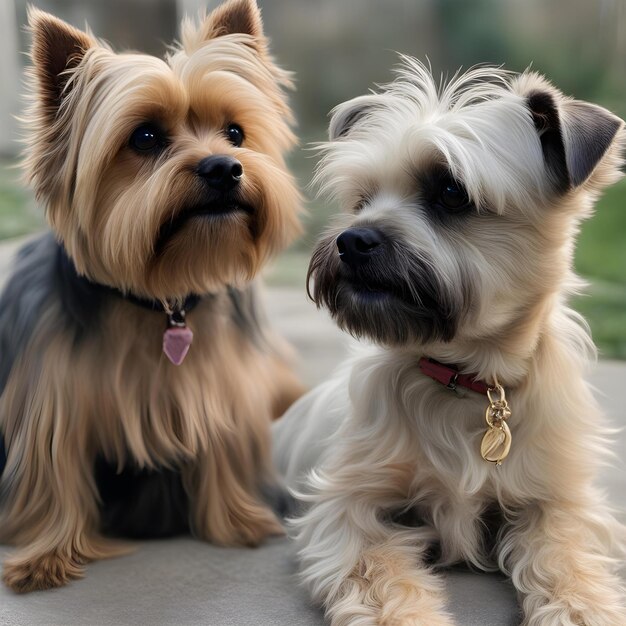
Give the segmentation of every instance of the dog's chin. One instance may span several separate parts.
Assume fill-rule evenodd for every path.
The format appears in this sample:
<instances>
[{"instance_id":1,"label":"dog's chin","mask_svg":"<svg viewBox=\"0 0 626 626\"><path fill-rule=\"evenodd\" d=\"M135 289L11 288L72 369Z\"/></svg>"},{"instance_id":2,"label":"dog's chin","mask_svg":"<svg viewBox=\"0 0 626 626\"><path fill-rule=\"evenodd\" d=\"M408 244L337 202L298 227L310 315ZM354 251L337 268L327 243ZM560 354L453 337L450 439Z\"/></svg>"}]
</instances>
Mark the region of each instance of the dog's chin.
<instances>
[{"instance_id":1,"label":"dog's chin","mask_svg":"<svg viewBox=\"0 0 626 626\"><path fill-rule=\"evenodd\" d=\"M318 306L325 306L339 327L358 338L366 338L385 346L398 346L419 344L446 336L448 331L442 327L441 319L434 307L417 303L405 297L394 288L339 277L332 287L323 293L317 292L314 298Z\"/></svg>"},{"instance_id":2,"label":"dog's chin","mask_svg":"<svg viewBox=\"0 0 626 626\"><path fill-rule=\"evenodd\" d=\"M382 305L398 299L391 289L383 286L352 279L346 279L344 278L339 280L339 288L343 289L345 292L357 302L370 303L377 302Z\"/></svg>"},{"instance_id":3,"label":"dog's chin","mask_svg":"<svg viewBox=\"0 0 626 626\"><path fill-rule=\"evenodd\" d=\"M178 298L192 293L201 294L218 292L230 285L239 288L244 287L257 275L263 264L263 254L262 241L254 236L251 224L255 221L246 208L238 207L234 210L218 212L199 209L188 213L183 221L165 237L151 256L146 268L145 283L141 291L147 291L152 298Z\"/></svg>"},{"instance_id":4,"label":"dog's chin","mask_svg":"<svg viewBox=\"0 0 626 626\"><path fill-rule=\"evenodd\" d=\"M223 229L234 228L240 228L243 221L251 231L251 235L255 236L255 222L254 217L256 213L254 207L247 203L229 199L222 201L213 201L195 204L182 209L171 219L164 222L160 227L155 247L156 255L162 253L173 239L184 234L187 227L207 225L210 233L215 228Z\"/></svg>"}]
</instances>

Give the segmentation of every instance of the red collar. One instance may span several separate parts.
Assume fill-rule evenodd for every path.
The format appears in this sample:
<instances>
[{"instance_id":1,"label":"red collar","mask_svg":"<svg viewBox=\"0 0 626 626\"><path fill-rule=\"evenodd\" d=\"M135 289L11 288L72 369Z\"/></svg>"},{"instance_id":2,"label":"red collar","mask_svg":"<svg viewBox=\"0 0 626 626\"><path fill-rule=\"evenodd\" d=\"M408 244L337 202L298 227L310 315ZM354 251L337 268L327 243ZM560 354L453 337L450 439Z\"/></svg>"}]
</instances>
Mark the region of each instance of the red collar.
<instances>
[{"instance_id":1,"label":"red collar","mask_svg":"<svg viewBox=\"0 0 626 626\"><path fill-rule=\"evenodd\" d=\"M438 362L433 359L422 357L418 363L419 368L423 374L437 381L448 388L454 390L459 386L464 387L470 390L481 394L486 395L490 386L480 380L476 380L476 376L471 374L462 374L455 368Z\"/></svg>"}]
</instances>

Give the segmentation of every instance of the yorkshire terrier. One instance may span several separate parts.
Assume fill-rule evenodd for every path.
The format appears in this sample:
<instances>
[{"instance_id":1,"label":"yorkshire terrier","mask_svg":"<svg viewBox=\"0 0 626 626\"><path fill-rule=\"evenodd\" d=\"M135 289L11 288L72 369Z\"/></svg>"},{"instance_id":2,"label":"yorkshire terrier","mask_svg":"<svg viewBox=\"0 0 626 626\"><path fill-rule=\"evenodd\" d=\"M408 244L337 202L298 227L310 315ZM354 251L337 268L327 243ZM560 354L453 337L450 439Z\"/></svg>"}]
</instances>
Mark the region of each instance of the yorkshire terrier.
<instances>
[{"instance_id":1,"label":"yorkshire terrier","mask_svg":"<svg viewBox=\"0 0 626 626\"><path fill-rule=\"evenodd\" d=\"M291 86L289 74L274 65L255 0L230 0L196 23L184 20L181 39L163 60L138 53L115 54L105 43L37 9L28 13L32 35L31 102L23 120L27 131L25 169L44 208L52 231L22 248L0 303L0 427L7 453L0 491L0 540L19 547L4 563L4 583L17 592L56 587L82 575L84 562L114 555L127 547L112 536L148 537L190 531L199 538L225 545L254 545L282 528L261 497L269 471L269 425L302 391L290 368L288 349L266 326L252 280L270 257L299 234L300 196L283 158L295 141L285 89Z\"/></svg>"},{"instance_id":2,"label":"yorkshire terrier","mask_svg":"<svg viewBox=\"0 0 626 626\"><path fill-rule=\"evenodd\" d=\"M519 595L526 626L624 626L624 591L617 572L625 534L593 481L607 456L610 431L583 375L594 349L583 319L567 305L568 296L581 285L571 269L575 238L603 188L619 179L624 136L623 121L601 107L566 97L534 71L516 75L490 67L476 68L439 86L425 67L407 57L395 81L382 90L339 105L333 115L318 174L322 188L338 199L345 212L315 249L309 269L314 301L327 308L342 329L375 342L329 381L296 403L276 426L276 462L292 488L300 492L302 504L294 522L304 579L334 626L381 624L435 626L452 625L436 568L463 561L482 570L499 569L508 574Z\"/></svg>"}]
</instances>

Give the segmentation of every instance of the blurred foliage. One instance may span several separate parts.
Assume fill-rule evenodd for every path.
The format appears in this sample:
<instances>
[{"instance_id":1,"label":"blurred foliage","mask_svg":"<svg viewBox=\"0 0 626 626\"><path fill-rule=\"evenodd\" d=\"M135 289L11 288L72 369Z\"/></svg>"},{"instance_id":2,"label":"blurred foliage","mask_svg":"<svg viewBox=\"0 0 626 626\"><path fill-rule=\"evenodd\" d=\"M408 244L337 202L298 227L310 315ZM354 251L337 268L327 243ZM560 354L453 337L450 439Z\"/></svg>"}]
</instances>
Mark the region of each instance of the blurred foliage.
<instances>
[{"instance_id":1,"label":"blurred foliage","mask_svg":"<svg viewBox=\"0 0 626 626\"><path fill-rule=\"evenodd\" d=\"M592 282L587 294L574 299L574 306L589 320L594 339L600 350L600 355L626 359L626 179L606 191L598 204L596 213L582 228L576 253L576 270Z\"/></svg>"},{"instance_id":2,"label":"blurred foliage","mask_svg":"<svg viewBox=\"0 0 626 626\"><path fill-rule=\"evenodd\" d=\"M6 161L0 161L0 240L24 235L42 228L44 224L42 213L37 208L31 195L20 180L20 173L14 163Z\"/></svg>"},{"instance_id":3,"label":"blurred foliage","mask_svg":"<svg viewBox=\"0 0 626 626\"><path fill-rule=\"evenodd\" d=\"M574 307L588 320L594 341L598 347L600 358L613 358L626 360L626 286L622 283L612 283L593 278L585 296L577 296L573 302Z\"/></svg>"},{"instance_id":4,"label":"blurred foliage","mask_svg":"<svg viewBox=\"0 0 626 626\"><path fill-rule=\"evenodd\" d=\"M577 269L582 275L598 277L608 282L621 283L626 290L626 179L606 190L599 202L595 214L590 221L583 224L576 256L576 263Z\"/></svg>"}]
</instances>

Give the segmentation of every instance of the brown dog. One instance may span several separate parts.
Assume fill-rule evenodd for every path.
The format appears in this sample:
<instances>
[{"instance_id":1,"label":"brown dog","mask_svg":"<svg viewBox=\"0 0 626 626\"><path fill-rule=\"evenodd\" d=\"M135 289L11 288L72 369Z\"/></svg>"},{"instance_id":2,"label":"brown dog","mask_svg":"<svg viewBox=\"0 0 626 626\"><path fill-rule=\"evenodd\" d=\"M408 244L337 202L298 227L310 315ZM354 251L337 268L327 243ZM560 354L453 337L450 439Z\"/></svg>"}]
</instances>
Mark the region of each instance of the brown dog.
<instances>
[{"instance_id":1,"label":"brown dog","mask_svg":"<svg viewBox=\"0 0 626 626\"><path fill-rule=\"evenodd\" d=\"M53 231L23 248L0 305L0 425L8 454L1 484L0 539L21 547L4 564L4 581L17 592L56 587L81 574L85 561L110 556L124 548L103 537L103 532L134 536L166 535L191 528L198 537L224 544L255 544L281 528L274 515L259 499L267 476L269 424L302 390L290 373L283 344L266 328L250 283L268 259L298 234L300 197L282 156L295 142L289 126L292 117L283 91L290 79L271 59L254 0L230 0L198 23L183 22L181 42L162 60L137 53L115 54L107 45L45 13L31 9L29 17L32 34L31 105L23 120L28 132L26 168Z\"/></svg>"}]
</instances>

